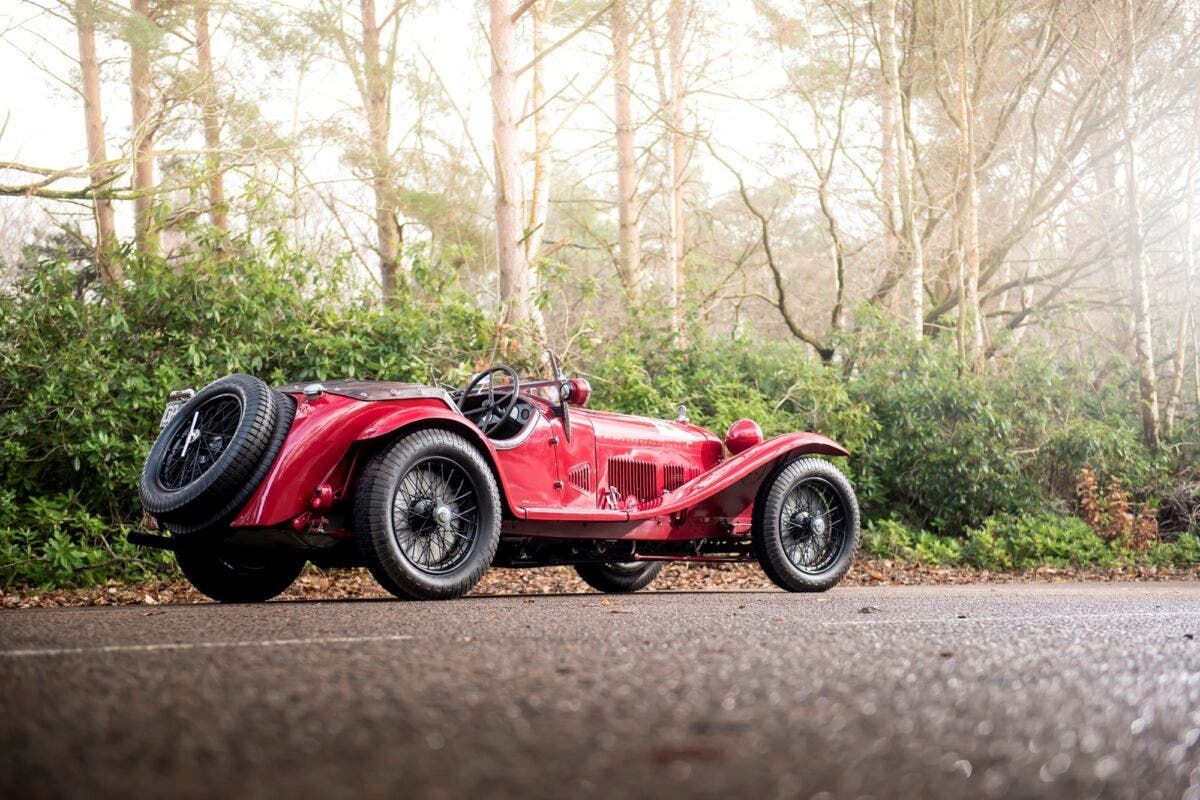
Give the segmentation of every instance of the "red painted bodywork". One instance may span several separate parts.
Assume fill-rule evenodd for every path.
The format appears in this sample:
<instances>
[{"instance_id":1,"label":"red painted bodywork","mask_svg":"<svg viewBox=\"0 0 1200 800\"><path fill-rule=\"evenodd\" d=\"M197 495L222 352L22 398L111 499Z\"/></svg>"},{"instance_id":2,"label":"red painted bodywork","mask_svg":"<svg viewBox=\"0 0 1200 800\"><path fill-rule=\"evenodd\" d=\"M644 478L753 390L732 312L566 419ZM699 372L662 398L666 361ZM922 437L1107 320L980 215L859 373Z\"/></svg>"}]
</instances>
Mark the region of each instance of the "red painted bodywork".
<instances>
[{"instance_id":1,"label":"red painted bodywork","mask_svg":"<svg viewBox=\"0 0 1200 800\"><path fill-rule=\"evenodd\" d=\"M780 460L806 453L840 456L849 455L839 444L813 433L797 433L774 437L726 458L723 443L708 430L686 422L667 421L571 407L569 435L551 402L533 394L522 394L535 411L528 436L494 444L457 410L448 396L397 399L366 399L327 392L311 398L296 392L296 418L271 472L231 524L241 528L304 528L344 511L349 519L355 482L365 460L397 435L422 427L441 427L459 432L476 445L494 469L506 509L504 534L565 538L675 540L746 534L749 529L754 499L760 482Z\"/></svg>"}]
</instances>

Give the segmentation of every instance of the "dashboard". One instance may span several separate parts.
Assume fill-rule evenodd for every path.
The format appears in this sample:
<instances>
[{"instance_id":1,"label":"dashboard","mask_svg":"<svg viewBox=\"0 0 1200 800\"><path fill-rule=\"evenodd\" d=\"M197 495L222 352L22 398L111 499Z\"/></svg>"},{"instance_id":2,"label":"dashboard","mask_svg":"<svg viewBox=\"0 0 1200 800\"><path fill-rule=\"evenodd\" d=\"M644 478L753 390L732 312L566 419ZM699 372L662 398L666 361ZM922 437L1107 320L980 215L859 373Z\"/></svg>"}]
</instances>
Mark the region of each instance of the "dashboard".
<instances>
[{"instance_id":1,"label":"dashboard","mask_svg":"<svg viewBox=\"0 0 1200 800\"><path fill-rule=\"evenodd\" d=\"M532 430L537 414L535 405L524 397L519 397L505 420L494 430L489 434L489 438L498 448L511 447L521 443ZM478 398L474 397L468 398L463 410L468 411L482 403L483 396L481 394Z\"/></svg>"}]
</instances>

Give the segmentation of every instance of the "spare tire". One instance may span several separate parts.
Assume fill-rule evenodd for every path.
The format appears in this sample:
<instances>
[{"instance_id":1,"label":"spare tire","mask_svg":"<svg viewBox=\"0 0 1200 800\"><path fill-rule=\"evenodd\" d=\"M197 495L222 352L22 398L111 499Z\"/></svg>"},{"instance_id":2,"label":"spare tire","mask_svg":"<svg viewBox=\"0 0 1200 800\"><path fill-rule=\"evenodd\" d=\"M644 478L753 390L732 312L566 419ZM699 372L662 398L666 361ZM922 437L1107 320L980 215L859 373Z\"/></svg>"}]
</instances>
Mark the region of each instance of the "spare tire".
<instances>
[{"instance_id":1,"label":"spare tire","mask_svg":"<svg viewBox=\"0 0 1200 800\"><path fill-rule=\"evenodd\" d=\"M266 449L252 475L222 507L207 515L197 514L180 519L172 515L161 519L164 528L177 535L192 534L209 529L225 530L225 524L234 518L255 492L275 462L294 420L297 402L290 396L279 392L272 392L277 407L274 428Z\"/></svg>"},{"instance_id":2,"label":"spare tire","mask_svg":"<svg viewBox=\"0 0 1200 800\"><path fill-rule=\"evenodd\" d=\"M193 533L225 522L249 499L273 463L294 417L295 401L272 390L254 376L234 374L210 383L192 397L161 431L146 460L139 483L139 493L144 508L175 534Z\"/></svg>"}]
</instances>

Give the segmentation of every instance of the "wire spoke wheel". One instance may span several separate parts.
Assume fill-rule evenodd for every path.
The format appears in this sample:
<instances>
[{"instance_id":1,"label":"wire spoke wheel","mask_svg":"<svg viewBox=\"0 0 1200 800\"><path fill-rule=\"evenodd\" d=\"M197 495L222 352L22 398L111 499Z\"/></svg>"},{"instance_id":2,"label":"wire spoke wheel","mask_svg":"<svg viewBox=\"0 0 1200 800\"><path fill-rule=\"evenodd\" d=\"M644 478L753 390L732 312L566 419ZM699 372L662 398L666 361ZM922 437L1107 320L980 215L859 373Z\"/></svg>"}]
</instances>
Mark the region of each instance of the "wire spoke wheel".
<instances>
[{"instance_id":1,"label":"wire spoke wheel","mask_svg":"<svg viewBox=\"0 0 1200 800\"><path fill-rule=\"evenodd\" d=\"M493 472L475 444L457 433L441 429L424 429L405 434L376 453L363 469L354 497L354 532L363 561L380 585L398 598L427 600L459 598L474 588L494 559L500 539L501 499Z\"/></svg>"},{"instance_id":2,"label":"wire spoke wheel","mask_svg":"<svg viewBox=\"0 0 1200 800\"><path fill-rule=\"evenodd\" d=\"M434 575L453 571L468 557L478 536L480 525L479 499L471 476L456 461L440 456L430 456L414 463L398 482L392 503L392 523L395 539L404 557L420 571Z\"/></svg>"},{"instance_id":3,"label":"wire spoke wheel","mask_svg":"<svg viewBox=\"0 0 1200 800\"><path fill-rule=\"evenodd\" d=\"M195 482L212 468L226 451L241 425L244 408L241 400L236 394L226 393L209 398L192 413L188 422L180 427L168 443L157 474L159 485L169 491L176 491Z\"/></svg>"},{"instance_id":4,"label":"wire spoke wheel","mask_svg":"<svg viewBox=\"0 0 1200 800\"><path fill-rule=\"evenodd\" d=\"M765 573L775 584L788 591L803 592L825 591L838 584L849 569L858 548L860 533L860 517L854 491L846 477L830 462L814 458L800 458L781 465L760 486L755 502L751 536L752 548Z\"/></svg>"},{"instance_id":5,"label":"wire spoke wheel","mask_svg":"<svg viewBox=\"0 0 1200 800\"><path fill-rule=\"evenodd\" d=\"M837 558L846 539L847 527L847 515L841 495L828 481L819 477L809 477L796 484L786 495L781 507L779 520L783 549L789 561L799 570L813 574L822 573Z\"/></svg>"}]
</instances>

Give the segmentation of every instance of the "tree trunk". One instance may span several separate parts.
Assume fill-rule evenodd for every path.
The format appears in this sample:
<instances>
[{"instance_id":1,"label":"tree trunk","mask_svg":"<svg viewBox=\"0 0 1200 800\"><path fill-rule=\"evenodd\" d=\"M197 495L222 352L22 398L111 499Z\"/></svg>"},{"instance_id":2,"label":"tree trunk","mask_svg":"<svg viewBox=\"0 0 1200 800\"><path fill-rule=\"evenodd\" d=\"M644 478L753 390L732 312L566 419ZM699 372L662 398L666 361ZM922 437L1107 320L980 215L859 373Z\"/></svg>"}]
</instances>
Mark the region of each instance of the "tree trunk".
<instances>
[{"instance_id":1,"label":"tree trunk","mask_svg":"<svg viewBox=\"0 0 1200 800\"><path fill-rule=\"evenodd\" d=\"M1195 247L1194 227L1195 223L1195 206L1200 154L1200 92L1194 92L1192 121L1185 192L1185 204L1183 248L1183 266L1186 292L1179 317L1171 387L1164 415L1165 428L1168 434L1173 432L1176 415L1182 392L1188 339L1192 330Z\"/></svg>"},{"instance_id":2,"label":"tree trunk","mask_svg":"<svg viewBox=\"0 0 1200 800\"><path fill-rule=\"evenodd\" d=\"M390 306L395 300L400 241L397 204L389 151L390 125L389 105L391 76L380 61L380 30L377 20L374 0L361 0L362 39L364 64L362 86L365 91L364 102L367 120L378 243L381 288L384 302Z\"/></svg>"},{"instance_id":3,"label":"tree trunk","mask_svg":"<svg viewBox=\"0 0 1200 800\"><path fill-rule=\"evenodd\" d=\"M884 224L885 246L885 261L889 270L895 271L899 269L898 258L900 247L896 214L897 180L896 147L896 112L898 100L887 70L881 69L881 80L879 85L881 114L880 169L880 187L882 198L881 217ZM879 0L872 0L872 13L878 14L877 8ZM882 55L882 42L880 48Z\"/></svg>"},{"instance_id":4,"label":"tree trunk","mask_svg":"<svg viewBox=\"0 0 1200 800\"><path fill-rule=\"evenodd\" d=\"M1133 0L1122 0L1124 61L1119 82L1119 98L1121 117L1126 203L1126 240L1131 286L1131 302L1134 316L1135 360L1139 376L1140 410L1145 445L1153 449L1159 447L1159 409L1153 351L1147 271L1145 258L1140 190L1136 160L1137 121L1133 105L1137 70L1137 58L1134 28L1135 23Z\"/></svg>"},{"instance_id":5,"label":"tree trunk","mask_svg":"<svg viewBox=\"0 0 1200 800\"><path fill-rule=\"evenodd\" d=\"M885 236L885 257L890 269L897 269L896 261L899 250L896 220L896 135L896 113L897 99L893 93L892 83L885 75L880 85L881 125L881 167L880 178L881 182L882 206L881 210Z\"/></svg>"},{"instance_id":6,"label":"tree trunk","mask_svg":"<svg viewBox=\"0 0 1200 800\"><path fill-rule=\"evenodd\" d=\"M527 227L528 233L525 238L525 260L528 265L537 265L548 219L549 199L551 132L546 118L544 78L544 60L540 56L545 52L547 44L544 30L552 0L540 0L531 5L533 58L531 100L535 142L533 178Z\"/></svg>"},{"instance_id":7,"label":"tree trunk","mask_svg":"<svg viewBox=\"0 0 1200 800\"><path fill-rule=\"evenodd\" d=\"M638 188L630 78L631 46L632 32L625 0L616 0L611 9L614 70L615 121L616 128L619 241L619 272L623 285L635 295L641 288L641 261L638 225Z\"/></svg>"},{"instance_id":8,"label":"tree trunk","mask_svg":"<svg viewBox=\"0 0 1200 800\"><path fill-rule=\"evenodd\" d=\"M107 165L106 146L101 101L98 64L95 43L95 0L77 0L74 10L77 31L84 106L85 126L92 187L106 187L111 176ZM102 283L117 284L123 279L121 264L113 258L116 242L113 208L110 199L94 195L93 201L96 230L95 256Z\"/></svg>"},{"instance_id":9,"label":"tree trunk","mask_svg":"<svg viewBox=\"0 0 1200 800\"><path fill-rule=\"evenodd\" d=\"M130 72L134 208L135 240L138 253L149 254L157 251L153 214L154 167L153 160L154 133L150 119L151 61L150 50L135 31L130 40L131 53ZM131 6L134 14L146 21L150 21L149 0L132 0Z\"/></svg>"},{"instance_id":10,"label":"tree trunk","mask_svg":"<svg viewBox=\"0 0 1200 800\"><path fill-rule=\"evenodd\" d=\"M201 83L201 97L206 155L206 170L208 174L209 205L212 224L223 231L228 229L223 176L219 158L220 138L219 101L212 60L209 22L210 0L197 0L195 11L196 21L196 40L197 60Z\"/></svg>"},{"instance_id":11,"label":"tree trunk","mask_svg":"<svg viewBox=\"0 0 1200 800\"><path fill-rule=\"evenodd\" d=\"M503 321L513 326L532 325L536 333L541 334L541 319L534 303L529 270L523 245L522 216L521 204L523 193L518 135L515 106L516 71L515 60L515 27L509 0L489 0L491 49L493 60L491 82L493 113L493 139L495 174L495 206L500 303Z\"/></svg>"},{"instance_id":12,"label":"tree trunk","mask_svg":"<svg viewBox=\"0 0 1200 800\"><path fill-rule=\"evenodd\" d=\"M962 243L965 274L965 296L961 308L969 335L968 356L976 372L983 371L985 352L979 290L980 271L974 106L972 101L969 62L972 53L973 11L973 0L960 0L960 70L959 74L960 98L961 167L963 176L962 199Z\"/></svg>"},{"instance_id":13,"label":"tree trunk","mask_svg":"<svg viewBox=\"0 0 1200 800\"><path fill-rule=\"evenodd\" d=\"M921 237L916 222L914 194L910 171L907 139L909 126L907 106L901 93L896 32L896 0L882 0L882 14L880 38L881 65L900 112L899 123L896 127L896 161L901 209L901 224L909 261L907 270L910 284L910 302L909 315L910 327L915 338L919 339L923 336L924 318L924 263Z\"/></svg>"},{"instance_id":14,"label":"tree trunk","mask_svg":"<svg viewBox=\"0 0 1200 800\"><path fill-rule=\"evenodd\" d=\"M682 322L680 310L686 286L685 256L686 232L684 213L684 186L687 163L687 145L684 129L685 80L683 62L686 10L684 0L671 0L668 12L668 61L670 81L670 102L667 112L670 142L669 161L670 183L670 206L669 223L670 245L668 255L669 302L671 306L673 329L678 337L682 337Z\"/></svg>"}]
</instances>

